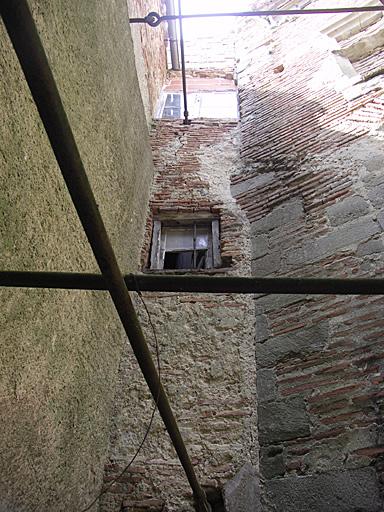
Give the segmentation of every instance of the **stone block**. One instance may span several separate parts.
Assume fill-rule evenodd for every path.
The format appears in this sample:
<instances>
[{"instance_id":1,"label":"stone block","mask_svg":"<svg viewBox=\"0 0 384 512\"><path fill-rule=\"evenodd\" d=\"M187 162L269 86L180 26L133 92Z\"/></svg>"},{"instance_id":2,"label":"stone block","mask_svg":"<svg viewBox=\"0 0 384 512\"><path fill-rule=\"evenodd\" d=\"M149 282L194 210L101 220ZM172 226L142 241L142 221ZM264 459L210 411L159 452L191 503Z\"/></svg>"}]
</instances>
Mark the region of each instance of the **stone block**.
<instances>
[{"instance_id":1,"label":"stone block","mask_svg":"<svg viewBox=\"0 0 384 512\"><path fill-rule=\"evenodd\" d=\"M251 264L252 270L252 274L257 277L263 276L275 273L280 269L281 265L281 258L280 253L274 252L276 253L271 253L263 257L256 260L252 260Z\"/></svg>"},{"instance_id":2,"label":"stone block","mask_svg":"<svg viewBox=\"0 0 384 512\"><path fill-rule=\"evenodd\" d=\"M326 209L327 215L332 226L337 226L366 215L369 211L369 206L367 202L360 196L353 196L340 201Z\"/></svg>"},{"instance_id":3,"label":"stone block","mask_svg":"<svg viewBox=\"0 0 384 512\"><path fill-rule=\"evenodd\" d=\"M371 189L368 193L368 198L373 206L376 208L382 209L384 206L384 183L381 184Z\"/></svg>"},{"instance_id":4,"label":"stone block","mask_svg":"<svg viewBox=\"0 0 384 512\"><path fill-rule=\"evenodd\" d=\"M266 233L276 228L284 225L298 219L302 219L304 215L302 201L297 199L277 207L270 213L261 219L251 224L251 233L253 234Z\"/></svg>"},{"instance_id":5,"label":"stone block","mask_svg":"<svg viewBox=\"0 0 384 512\"><path fill-rule=\"evenodd\" d=\"M328 322L323 322L307 329L303 329L269 339L261 344L256 344L256 361L259 368L273 367L278 362L288 357L300 355L322 349L327 342L329 333L329 326Z\"/></svg>"},{"instance_id":6,"label":"stone block","mask_svg":"<svg viewBox=\"0 0 384 512\"><path fill-rule=\"evenodd\" d=\"M274 371L270 369L263 369L265 368L257 370L257 394L259 403L265 402L276 399L277 395L277 381L276 376Z\"/></svg>"},{"instance_id":7,"label":"stone block","mask_svg":"<svg viewBox=\"0 0 384 512\"><path fill-rule=\"evenodd\" d=\"M295 397L282 401L260 404L258 408L259 428L259 438L260 444L264 446L270 444L306 436L310 435L310 421L306 411L306 406L303 398L299 397Z\"/></svg>"},{"instance_id":8,"label":"stone block","mask_svg":"<svg viewBox=\"0 0 384 512\"><path fill-rule=\"evenodd\" d=\"M265 312L284 307L301 301L305 303L306 297L301 294L286 294L282 295L272 294L270 295L263 295L256 297L255 304L255 310L257 314L261 314Z\"/></svg>"},{"instance_id":9,"label":"stone block","mask_svg":"<svg viewBox=\"0 0 384 512\"><path fill-rule=\"evenodd\" d=\"M268 252L268 237L265 235L256 235L258 236L254 236L251 238L252 250L251 255L252 259L261 258L259 257L265 256Z\"/></svg>"},{"instance_id":10,"label":"stone block","mask_svg":"<svg viewBox=\"0 0 384 512\"><path fill-rule=\"evenodd\" d=\"M377 216L377 220L382 230L384 230L384 210L383 210L379 212Z\"/></svg>"},{"instance_id":11,"label":"stone block","mask_svg":"<svg viewBox=\"0 0 384 512\"><path fill-rule=\"evenodd\" d=\"M251 178L244 180L231 186L231 192L234 197L236 197L241 194L249 192L260 187L263 187L273 182L276 178L275 173L271 172L271 173L260 174Z\"/></svg>"},{"instance_id":12,"label":"stone block","mask_svg":"<svg viewBox=\"0 0 384 512\"><path fill-rule=\"evenodd\" d=\"M266 448L261 448L260 455L260 468L261 474L264 479L270 479L283 476L285 472L285 464L282 446L271 446Z\"/></svg>"},{"instance_id":13,"label":"stone block","mask_svg":"<svg viewBox=\"0 0 384 512\"><path fill-rule=\"evenodd\" d=\"M384 248L383 242L381 240L377 239L373 239L363 243L358 246L357 253L356 251L357 256L364 256L373 254L383 252Z\"/></svg>"},{"instance_id":14,"label":"stone block","mask_svg":"<svg viewBox=\"0 0 384 512\"><path fill-rule=\"evenodd\" d=\"M307 242L302 246L289 250L286 255L286 261L288 265L298 266L307 263L312 263L320 260L326 257L333 255L339 250L358 244L363 241L367 240L374 235L379 233L380 229L377 223L368 218L349 223L316 240Z\"/></svg>"},{"instance_id":15,"label":"stone block","mask_svg":"<svg viewBox=\"0 0 384 512\"><path fill-rule=\"evenodd\" d=\"M370 150L368 154L371 156L364 162L367 170L371 173L380 171L379 172L384 170L384 165L383 154L372 154Z\"/></svg>"},{"instance_id":16,"label":"stone block","mask_svg":"<svg viewBox=\"0 0 384 512\"><path fill-rule=\"evenodd\" d=\"M319 442L314 444L309 453L304 456L304 463L309 472L322 472L346 469L351 469L367 465L363 457L353 457L355 451L368 447L375 446L377 438L377 432L375 428L356 428L336 437L327 439L326 442Z\"/></svg>"},{"instance_id":17,"label":"stone block","mask_svg":"<svg viewBox=\"0 0 384 512\"><path fill-rule=\"evenodd\" d=\"M256 342L261 342L266 340L269 336L269 330L268 321L266 316L262 314L256 316L255 323L255 338Z\"/></svg>"},{"instance_id":18,"label":"stone block","mask_svg":"<svg viewBox=\"0 0 384 512\"><path fill-rule=\"evenodd\" d=\"M383 511L383 502L381 498L377 476L374 468L369 467L361 469L300 477L290 477L270 480L266 484L266 500L269 505L266 510L272 510L276 512L378 512Z\"/></svg>"},{"instance_id":19,"label":"stone block","mask_svg":"<svg viewBox=\"0 0 384 512\"><path fill-rule=\"evenodd\" d=\"M224 487L224 502L226 512L261 512L260 493L260 488L259 477L254 467L248 461L240 470L235 476L235 477L226 483Z\"/></svg>"}]
</instances>

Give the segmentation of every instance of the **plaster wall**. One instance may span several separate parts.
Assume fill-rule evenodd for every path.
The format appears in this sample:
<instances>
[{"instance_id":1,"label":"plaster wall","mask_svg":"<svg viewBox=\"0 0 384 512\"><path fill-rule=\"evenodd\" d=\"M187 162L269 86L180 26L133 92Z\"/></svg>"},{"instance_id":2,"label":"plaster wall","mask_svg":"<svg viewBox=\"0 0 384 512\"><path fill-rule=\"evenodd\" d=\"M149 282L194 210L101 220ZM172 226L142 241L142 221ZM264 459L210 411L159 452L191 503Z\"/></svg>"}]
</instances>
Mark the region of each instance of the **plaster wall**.
<instances>
[{"instance_id":1,"label":"plaster wall","mask_svg":"<svg viewBox=\"0 0 384 512\"><path fill-rule=\"evenodd\" d=\"M106 455L111 407L122 346L126 342L107 293L34 290L4 289L0 293L1 314L0 319L0 508L9 512L48 511L75 511L84 508L100 489L103 463ZM126 272L136 270L139 260L148 196L153 171L144 113L136 73L126 2L122 0L77 2L79 1L29 1L93 189L122 270ZM0 128L0 212L1 268L12 270L68 271L97 271L96 265L62 179L17 60L2 24L0 30L0 99L2 122Z\"/></svg>"}]
</instances>

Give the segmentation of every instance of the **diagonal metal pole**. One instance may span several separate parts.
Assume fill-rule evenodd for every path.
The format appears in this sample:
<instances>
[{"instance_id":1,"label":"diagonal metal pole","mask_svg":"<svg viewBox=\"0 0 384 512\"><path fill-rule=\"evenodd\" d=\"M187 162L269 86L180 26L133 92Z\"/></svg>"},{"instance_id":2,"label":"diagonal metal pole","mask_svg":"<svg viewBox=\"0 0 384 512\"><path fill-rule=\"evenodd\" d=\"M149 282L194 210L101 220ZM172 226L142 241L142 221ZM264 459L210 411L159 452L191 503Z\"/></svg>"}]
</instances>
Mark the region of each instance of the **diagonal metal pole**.
<instances>
[{"instance_id":1,"label":"diagonal metal pole","mask_svg":"<svg viewBox=\"0 0 384 512\"><path fill-rule=\"evenodd\" d=\"M161 383L129 294L119 267L91 188L51 70L35 24L26 0L0 0L0 10L5 26L19 60L68 189L119 316L128 337L137 360L154 399L157 403L159 411L191 486L198 510L209 512L209 507L205 493L199 483L171 408L165 391Z\"/></svg>"}]
</instances>

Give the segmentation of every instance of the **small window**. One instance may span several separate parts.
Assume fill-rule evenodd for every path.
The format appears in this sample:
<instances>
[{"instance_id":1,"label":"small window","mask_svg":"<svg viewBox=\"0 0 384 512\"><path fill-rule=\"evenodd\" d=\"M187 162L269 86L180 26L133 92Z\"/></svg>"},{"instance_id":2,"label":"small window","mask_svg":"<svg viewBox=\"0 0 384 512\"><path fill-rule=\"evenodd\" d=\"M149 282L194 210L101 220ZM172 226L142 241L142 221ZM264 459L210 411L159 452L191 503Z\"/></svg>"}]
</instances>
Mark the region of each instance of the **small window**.
<instances>
[{"instance_id":1,"label":"small window","mask_svg":"<svg viewBox=\"0 0 384 512\"><path fill-rule=\"evenodd\" d=\"M187 97L189 114L191 118L203 118L238 119L238 110L237 95L236 91L225 91L227 92L192 93L188 93ZM182 93L165 93L162 96L157 112L156 117L166 119L181 119L183 115L183 100Z\"/></svg>"},{"instance_id":2,"label":"small window","mask_svg":"<svg viewBox=\"0 0 384 512\"><path fill-rule=\"evenodd\" d=\"M168 119L176 118L177 119L181 118L181 95L178 93L172 93L166 95L161 117Z\"/></svg>"},{"instance_id":3,"label":"small window","mask_svg":"<svg viewBox=\"0 0 384 512\"><path fill-rule=\"evenodd\" d=\"M208 220L166 221L155 220L154 224L151 253L150 269L165 270L177 269L184 270L198 270L219 267L221 263L220 257L219 240L219 223L218 219L212 219Z\"/></svg>"}]
</instances>

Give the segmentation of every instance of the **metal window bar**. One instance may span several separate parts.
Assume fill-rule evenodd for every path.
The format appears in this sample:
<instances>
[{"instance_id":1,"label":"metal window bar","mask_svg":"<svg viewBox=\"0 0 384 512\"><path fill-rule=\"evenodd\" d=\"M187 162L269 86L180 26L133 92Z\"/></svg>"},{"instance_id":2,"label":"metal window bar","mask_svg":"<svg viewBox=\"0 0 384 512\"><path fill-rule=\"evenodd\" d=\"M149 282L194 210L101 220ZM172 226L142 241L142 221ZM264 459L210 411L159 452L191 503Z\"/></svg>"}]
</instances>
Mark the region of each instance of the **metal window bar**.
<instances>
[{"instance_id":1,"label":"metal window bar","mask_svg":"<svg viewBox=\"0 0 384 512\"><path fill-rule=\"evenodd\" d=\"M251 11L224 13L211 13L183 15L181 9L181 0L178 0L179 11L179 15L168 15L162 16L156 12L151 12L146 16L142 18L129 18L130 24L145 23L152 27L156 27L163 22L179 20L180 41L179 41L181 61L182 81L184 104L184 116L183 125L191 125L191 120L189 119L187 93L187 85L183 31L183 20L188 19L227 17L257 17L311 15L322 14L338 14L349 13L372 12L377 12L384 11L384 7L376 6L317 9L300 9ZM384 0L380 1L384 4Z\"/></svg>"},{"instance_id":2,"label":"metal window bar","mask_svg":"<svg viewBox=\"0 0 384 512\"><path fill-rule=\"evenodd\" d=\"M197 230L196 223L194 223L193 226L193 268L196 269L197 267L197 257L196 244Z\"/></svg>"},{"instance_id":3,"label":"metal window bar","mask_svg":"<svg viewBox=\"0 0 384 512\"><path fill-rule=\"evenodd\" d=\"M209 512L210 508L205 493L198 480L181 435L165 391L161 383L128 291L119 267L91 188L49 64L34 21L26 0L1 0L0 5L0 13L30 89L67 187L102 274L106 287L110 294L145 379L157 406L192 489L197 511Z\"/></svg>"}]
</instances>

